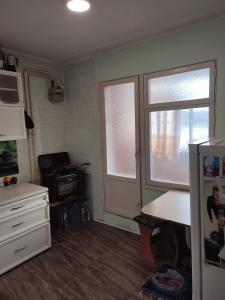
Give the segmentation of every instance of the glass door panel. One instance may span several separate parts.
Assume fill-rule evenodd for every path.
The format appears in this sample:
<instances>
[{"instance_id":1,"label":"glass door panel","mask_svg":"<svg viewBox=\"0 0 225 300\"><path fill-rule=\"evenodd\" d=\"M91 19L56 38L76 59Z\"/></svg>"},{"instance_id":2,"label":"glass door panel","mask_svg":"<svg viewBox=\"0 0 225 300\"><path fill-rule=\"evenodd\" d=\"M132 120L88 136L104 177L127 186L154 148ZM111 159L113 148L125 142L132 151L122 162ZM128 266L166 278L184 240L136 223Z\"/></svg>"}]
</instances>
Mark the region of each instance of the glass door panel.
<instances>
[{"instance_id":1,"label":"glass door panel","mask_svg":"<svg viewBox=\"0 0 225 300\"><path fill-rule=\"evenodd\" d=\"M5 88L5 89L9 89L18 90L17 76L13 76L11 75L0 74L0 89Z\"/></svg>"},{"instance_id":2,"label":"glass door panel","mask_svg":"<svg viewBox=\"0 0 225 300\"><path fill-rule=\"evenodd\" d=\"M18 91L14 91L6 90L0 88L0 103L9 104L13 105L14 104L18 104L19 102L19 96Z\"/></svg>"},{"instance_id":3,"label":"glass door panel","mask_svg":"<svg viewBox=\"0 0 225 300\"><path fill-rule=\"evenodd\" d=\"M140 166L139 145L139 109L138 96L139 86L138 76L105 82L101 83L101 105L103 137L104 180L104 207L105 211L119 215L124 217L131 218L140 213L141 194L140 193Z\"/></svg>"},{"instance_id":4,"label":"glass door panel","mask_svg":"<svg viewBox=\"0 0 225 300\"><path fill-rule=\"evenodd\" d=\"M111 175L130 178L136 178L136 167L135 150L136 146L135 135L135 86L134 82L130 82L126 83L118 84L104 87L105 109L105 116L106 138L107 171L107 175Z\"/></svg>"},{"instance_id":5,"label":"glass door panel","mask_svg":"<svg viewBox=\"0 0 225 300\"><path fill-rule=\"evenodd\" d=\"M19 89L19 84L20 76L19 77L18 73L13 73L12 71L12 75L4 74L0 74L0 105L17 105L21 103L22 105L21 96L21 90L20 92L21 87L21 85Z\"/></svg>"}]
</instances>

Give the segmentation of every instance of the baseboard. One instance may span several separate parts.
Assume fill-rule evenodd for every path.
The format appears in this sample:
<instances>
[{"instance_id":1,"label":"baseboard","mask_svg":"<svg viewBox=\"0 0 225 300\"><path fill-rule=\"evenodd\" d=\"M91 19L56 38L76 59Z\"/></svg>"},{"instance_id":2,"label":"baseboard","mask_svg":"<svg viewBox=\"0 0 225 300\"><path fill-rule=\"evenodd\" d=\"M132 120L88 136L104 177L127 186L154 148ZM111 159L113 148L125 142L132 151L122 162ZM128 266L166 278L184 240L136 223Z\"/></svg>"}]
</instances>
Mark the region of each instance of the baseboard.
<instances>
[{"instance_id":1,"label":"baseboard","mask_svg":"<svg viewBox=\"0 0 225 300\"><path fill-rule=\"evenodd\" d=\"M111 223L106 222L103 220L98 219L94 219L94 221L100 223L116 228L121 229L121 230L133 233L137 235L139 235L141 234L131 229L126 227L126 228L121 226L115 225Z\"/></svg>"}]
</instances>

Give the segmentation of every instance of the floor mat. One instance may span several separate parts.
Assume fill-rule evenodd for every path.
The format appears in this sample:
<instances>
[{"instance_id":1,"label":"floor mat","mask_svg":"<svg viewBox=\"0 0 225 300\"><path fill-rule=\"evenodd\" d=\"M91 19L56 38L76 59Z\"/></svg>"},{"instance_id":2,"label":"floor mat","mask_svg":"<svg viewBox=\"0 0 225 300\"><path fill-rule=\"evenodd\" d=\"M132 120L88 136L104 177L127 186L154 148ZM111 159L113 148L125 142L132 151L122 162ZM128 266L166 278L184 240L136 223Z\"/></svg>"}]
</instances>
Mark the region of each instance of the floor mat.
<instances>
[{"instance_id":1,"label":"floor mat","mask_svg":"<svg viewBox=\"0 0 225 300\"><path fill-rule=\"evenodd\" d=\"M181 271L173 266L171 265L163 265L151 278L147 280L145 284L141 287L137 293L139 299L146 300L191 300L192 296L191 279L191 274L187 272Z\"/></svg>"}]
</instances>

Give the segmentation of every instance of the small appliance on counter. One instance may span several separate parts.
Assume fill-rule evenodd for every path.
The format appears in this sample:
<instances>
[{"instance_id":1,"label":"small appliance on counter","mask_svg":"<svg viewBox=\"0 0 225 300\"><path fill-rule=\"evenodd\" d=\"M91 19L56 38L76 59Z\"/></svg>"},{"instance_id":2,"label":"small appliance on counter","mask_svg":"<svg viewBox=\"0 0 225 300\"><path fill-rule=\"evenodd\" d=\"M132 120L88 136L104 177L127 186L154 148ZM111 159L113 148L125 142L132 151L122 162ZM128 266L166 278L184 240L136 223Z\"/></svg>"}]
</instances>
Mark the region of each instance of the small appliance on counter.
<instances>
[{"instance_id":1,"label":"small appliance on counter","mask_svg":"<svg viewBox=\"0 0 225 300\"><path fill-rule=\"evenodd\" d=\"M18 65L18 57L10 53L6 54L3 51L0 44L0 70L5 70L9 71L16 72Z\"/></svg>"},{"instance_id":2,"label":"small appliance on counter","mask_svg":"<svg viewBox=\"0 0 225 300\"><path fill-rule=\"evenodd\" d=\"M10 53L7 55L6 62L6 70L9 71L15 72L17 71L18 63L18 57L14 56L14 55Z\"/></svg>"}]
</instances>

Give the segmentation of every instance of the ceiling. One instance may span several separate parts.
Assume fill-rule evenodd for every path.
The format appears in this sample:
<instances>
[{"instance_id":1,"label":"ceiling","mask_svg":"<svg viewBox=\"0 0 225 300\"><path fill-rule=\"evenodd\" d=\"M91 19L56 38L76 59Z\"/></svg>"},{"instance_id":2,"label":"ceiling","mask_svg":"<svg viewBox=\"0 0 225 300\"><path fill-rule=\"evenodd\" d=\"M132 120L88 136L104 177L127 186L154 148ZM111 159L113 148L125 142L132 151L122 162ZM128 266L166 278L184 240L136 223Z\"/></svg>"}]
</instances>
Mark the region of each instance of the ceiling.
<instances>
[{"instance_id":1,"label":"ceiling","mask_svg":"<svg viewBox=\"0 0 225 300\"><path fill-rule=\"evenodd\" d=\"M158 35L203 20L225 14L225 0L90 0L92 6L90 11L80 14L73 13L67 10L65 4L65 0L0 0L1 5L0 14L0 42L4 48L11 49L15 51L53 61L57 63L66 63L73 60L73 61L115 48L125 46L130 43L144 38Z\"/></svg>"}]
</instances>

